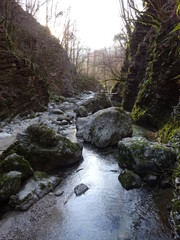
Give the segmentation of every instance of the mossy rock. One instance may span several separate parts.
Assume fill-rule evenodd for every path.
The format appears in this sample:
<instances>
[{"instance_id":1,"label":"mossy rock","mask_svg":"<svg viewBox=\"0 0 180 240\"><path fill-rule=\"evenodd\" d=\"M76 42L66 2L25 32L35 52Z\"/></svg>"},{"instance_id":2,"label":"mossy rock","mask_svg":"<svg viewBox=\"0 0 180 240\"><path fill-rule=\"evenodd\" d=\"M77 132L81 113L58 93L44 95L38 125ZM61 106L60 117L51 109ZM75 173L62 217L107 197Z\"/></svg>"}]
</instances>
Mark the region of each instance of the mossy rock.
<instances>
[{"instance_id":1,"label":"mossy rock","mask_svg":"<svg viewBox=\"0 0 180 240\"><path fill-rule=\"evenodd\" d=\"M130 116L125 112L119 108L114 107L110 107L99 111L92 115L90 117L84 128L83 137L83 139L87 142L89 142L95 146L100 148L104 148L108 146L110 146L117 145L118 141L125 137L131 136L132 134L132 122Z\"/></svg>"},{"instance_id":2,"label":"mossy rock","mask_svg":"<svg viewBox=\"0 0 180 240\"><path fill-rule=\"evenodd\" d=\"M124 168L127 168L138 174L142 177L149 175L162 175L165 173L172 173L174 164L176 161L177 157L175 152L173 148L166 145L155 142L151 142L143 138L139 138L136 137L132 138L126 138L119 142L118 146L119 152L118 157L119 161L119 165Z\"/></svg>"},{"instance_id":3,"label":"mossy rock","mask_svg":"<svg viewBox=\"0 0 180 240\"><path fill-rule=\"evenodd\" d=\"M40 125L39 129L37 125L31 125L24 134L19 134L17 137L17 141L13 144L5 151L3 153L3 158L15 152L16 153L21 156L28 160L30 164L35 171L43 171L47 172L58 168L65 167L69 166L76 163L82 159L82 147L80 144L71 142L69 139L60 135L55 135L54 131L45 126ZM37 134L36 132L37 129Z\"/></svg>"},{"instance_id":4,"label":"mossy rock","mask_svg":"<svg viewBox=\"0 0 180 240\"><path fill-rule=\"evenodd\" d=\"M74 110L76 113L78 118L79 117L87 117L88 116L88 112L84 106L80 106L78 107Z\"/></svg>"},{"instance_id":5,"label":"mossy rock","mask_svg":"<svg viewBox=\"0 0 180 240\"><path fill-rule=\"evenodd\" d=\"M135 188L140 188L141 186L141 179L138 175L131 171L126 169L127 170L125 170L122 172L121 173L119 176L119 180L121 184L123 187L124 188L127 190L129 190Z\"/></svg>"},{"instance_id":6,"label":"mossy rock","mask_svg":"<svg viewBox=\"0 0 180 240\"><path fill-rule=\"evenodd\" d=\"M60 180L58 177L50 176L44 173L37 172L34 174L38 176L38 178L36 179L32 178L27 181L23 186L19 192L15 195L11 196L9 201L9 205L17 210L21 210L22 211L26 210L37 201L54 189L60 182ZM43 176L40 180L39 176Z\"/></svg>"},{"instance_id":7,"label":"mossy rock","mask_svg":"<svg viewBox=\"0 0 180 240\"><path fill-rule=\"evenodd\" d=\"M48 174L45 172L39 171L35 171L33 175L34 180L41 180L48 177Z\"/></svg>"},{"instance_id":8,"label":"mossy rock","mask_svg":"<svg viewBox=\"0 0 180 240\"><path fill-rule=\"evenodd\" d=\"M96 111L111 107L112 107L112 104L110 99L105 93L101 92L101 93L96 94L93 100L92 99L92 103L94 106L94 112L96 112Z\"/></svg>"},{"instance_id":9,"label":"mossy rock","mask_svg":"<svg viewBox=\"0 0 180 240\"><path fill-rule=\"evenodd\" d=\"M18 155L15 153L12 154L8 156L4 159L0 161L0 174L7 172L14 171L18 171L22 174L22 178L24 179L28 179L33 173L33 169L31 167L29 162L22 156Z\"/></svg>"},{"instance_id":10,"label":"mossy rock","mask_svg":"<svg viewBox=\"0 0 180 240\"><path fill-rule=\"evenodd\" d=\"M105 109L113 106L112 105L110 98L106 94L102 92L103 93L99 93L95 94L94 98L91 98L86 100L79 106L75 109L78 111L79 115L80 116L85 117L85 114L87 117L87 113L94 113L100 110ZM82 107L82 105L85 109L79 109L79 107ZM81 111L83 110L83 112Z\"/></svg>"},{"instance_id":11,"label":"mossy rock","mask_svg":"<svg viewBox=\"0 0 180 240\"><path fill-rule=\"evenodd\" d=\"M58 139L53 129L49 128L46 126L42 124L36 124L29 126L26 131L29 136L31 140L32 141L37 143L42 147L50 147L54 146L58 143Z\"/></svg>"},{"instance_id":12,"label":"mossy rock","mask_svg":"<svg viewBox=\"0 0 180 240\"><path fill-rule=\"evenodd\" d=\"M21 182L22 176L22 174L20 172L16 171L11 171L11 172L0 175L0 202L9 200L10 196L16 194L20 189Z\"/></svg>"},{"instance_id":13,"label":"mossy rock","mask_svg":"<svg viewBox=\"0 0 180 240\"><path fill-rule=\"evenodd\" d=\"M118 144L118 154L119 166L120 164L121 168L125 169L124 168L132 169L135 164L135 162L133 156L126 146L120 141Z\"/></svg>"}]
</instances>

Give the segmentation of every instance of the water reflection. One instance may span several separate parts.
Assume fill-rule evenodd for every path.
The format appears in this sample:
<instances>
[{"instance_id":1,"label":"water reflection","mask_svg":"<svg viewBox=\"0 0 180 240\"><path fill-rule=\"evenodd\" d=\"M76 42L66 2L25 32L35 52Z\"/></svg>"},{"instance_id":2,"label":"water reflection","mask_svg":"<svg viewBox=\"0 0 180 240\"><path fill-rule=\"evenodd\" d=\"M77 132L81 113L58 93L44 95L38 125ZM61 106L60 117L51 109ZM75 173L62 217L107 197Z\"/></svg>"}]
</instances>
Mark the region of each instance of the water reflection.
<instances>
[{"instance_id":1,"label":"water reflection","mask_svg":"<svg viewBox=\"0 0 180 240\"><path fill-rule=\"evenodd\" d=\"M77 171L77 166L67 171L61 184L60 189L65 193L60 197L56 198L57 202L48 215L43 215L45 216L33 225L33 238L28 239L35 240L123 240L127 239L134 240L171 240L170 230L166 219L156 206L151 193L144 189L126 191L121 186L118 180L118 175L121 170L117 163L117 153L115 148L111 148L103 150L99 150L87 144L84 144L83 154L84 160L78 167L82 171ZM10 141L14 140L16 133L22 131L29 124L36 120L27 120L27 123L20 126L14 124L14 133L10 136L5 137L1 134L0 144L2 148L7 145ZM77 198L74 193L74 187L81 183L86 184L90 189L83 195ZM133 136L144 136L149 138L153 137L153 133L135 125L134 128ZM77 141L75 134L75 125L61 132L73 141ZM21 236L17 234L16 239L20 240L28 238Z\"/></svg>"},{"instance_id":2,"label":"water reflection","mask_svg":"<svg viewBox=\"0 0 180 240\"><path fill-rule=\"evenodd\" d=\"M152 198L152 194L144 189L127 191L122 188L118 180L118 171L121 171L118 166L115 156L116 154L114 148L114 153L100 150L98 150L89 145L85 145L83 152L84 160L79 168L83 168L81 171L72 173L63 181L61 188L67 193L60 198L59 197L56 207L60 211L51 218L44 222L44 228L38 228L36 239L41 240L57 239L62 240L97 240L101 239L106 240L120 240L129 239L136 240L143 239L149 240L166 239L172 239L168 228L160 219L158 211ZM86 184L90 189L83 195L77 198L73 192L74 187L81 183ZM49 229L48 234L44 232L43 229ZM112 170L117 170L113 172Z\"/></svg>"}]
</instances>

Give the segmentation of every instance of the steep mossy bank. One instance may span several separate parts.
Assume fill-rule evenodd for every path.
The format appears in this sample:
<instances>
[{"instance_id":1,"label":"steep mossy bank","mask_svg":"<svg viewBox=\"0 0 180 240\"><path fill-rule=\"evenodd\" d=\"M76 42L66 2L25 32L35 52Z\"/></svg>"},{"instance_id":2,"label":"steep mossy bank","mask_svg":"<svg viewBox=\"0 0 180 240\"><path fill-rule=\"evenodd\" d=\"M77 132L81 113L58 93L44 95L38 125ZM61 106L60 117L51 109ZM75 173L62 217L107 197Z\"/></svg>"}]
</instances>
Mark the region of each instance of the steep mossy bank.
<instances>
[{"instance_id":1,"label":"steep mossy bank","mask_svg":"<svg viewBox=\"0 0 180 240\"><path fill-rule=\"evenodd\" d=\"M121 74L122 79L125 83L123 93L123 98L122 102L124 109L131 112L131 116L134 122L141 125L149 126L158 131L156 135L158 140L163 143L167 143L175 148L178 158L173 176L173 180L175 188L173 204L172 205L172 217L177 234L176 238L179 239L180 227L180 222L179 218L180 214L180 144L180 61L180 31L179 27L180 21L180 17L178 9L180 8L179 1L172 0L168 1L153 1L144 1L145 11L139 15L134 31L130 40L129 46L126 53L127 55Z\"/></svg>"},{"instance_id":2,"label":"steep mossy bank","mask_svg":"<svg viewBox=\"0 0 180 240\"><path fill-rule=\"evenodd\" d=\"M31 111L40 111L44 109L44 106L46 106L49 100L49 95L46 80L42 75L38 66L32 63L27 59L22 57L17 51L13 49L14 46L10 40L10 38L6 28L0 25L0 57L1 55L0 62L0 121L6 118L10 118L16 115L21 113L25 114Z\"/></svg>"},{"instance_id":3,"label":"steep mossy bank","mask_svg":"<svg viewBox=\"0 0 180 240\"><path fill-rule=\"evenodd\" d=\"M145 13L140 16L139 18L130 42L130 46L128 50L129 54L129 60L127 70L123 77L125 80L125 86L123 100L123 108L133 112L131 112L132 119L137 123L144 124L148 124L152 125L158 129L162 127L168 120L173 110L173 107L177 105L179 100L180 76L180 39L179 30L175 31L174 29L178 24L179 18L176 12L177 5L176 5L175 1L168 1L168 3L161 3L161 6L157 9L152 10L152 7L147 7ZM154 8L157 7L155 3Z\"/></svg>"}]
</instances>

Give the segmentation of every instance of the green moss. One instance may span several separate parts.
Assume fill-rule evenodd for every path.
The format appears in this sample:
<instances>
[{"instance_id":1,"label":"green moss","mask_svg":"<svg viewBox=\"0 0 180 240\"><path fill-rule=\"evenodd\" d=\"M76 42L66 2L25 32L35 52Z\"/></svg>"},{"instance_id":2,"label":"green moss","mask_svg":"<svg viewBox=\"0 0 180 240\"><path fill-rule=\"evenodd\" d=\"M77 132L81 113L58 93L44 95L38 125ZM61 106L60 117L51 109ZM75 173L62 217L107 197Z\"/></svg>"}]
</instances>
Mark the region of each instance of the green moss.
<instances>
[{"instance_id":1,"label":"green moss","mask_svg":"<svg viewBox=\"0 0 180 240\"><path fill-rule=\"evenodd\" d=\"M48 176L46 172L39 171L35 171L33 177L35 180L41 180L45 178L47 178L47 176Z\"/></svg>"},{"instance_id":2,"label":"green moss","mask_svg":"<svg viewBox=\"0 0 180 240\"><path fill-rule=\"evenodd\" d=\"M62 154L66 155L66 154L70 156L71 154L72 156L77 149L78 149L79 145L70 141L70 140L64 137L61 137L61 141L63 142L62 147Z\"/></svg>"},{"instance_id":3,"label":"green moss","mask_svg":"<svg viewBox=\"0 0 180 240\"><path fill-rule=\"evenodd\" d=\"M47 186L43 183L40 183L39 186L41 190L44 190L46 187Z\"/></svg>"},{"instance_id":4,"label":"green moss","mask_svg":"<svg viewBox=\"0 0 180 240\"><path fill-rule=\"evenodd\" d=\"M21 174L19 173L20 174L16 174L16 176L9 176L8 174L4 174L0 175L0 201L4 201L9 199L10 197L10 196L15 194L19 191L21 183Z\"/></svg>"},{"instance_id":5,"label":"green moss","mask_svg":"<svg viewBox=\"0 0 180 240\"><path fill-rule=\"evenodd\" d=\"M92 138L93 137L95 129L95 126L91 126L91 128L89 130L89 134Z\"/></svg>"},{"instance_id":6,"label":"green moss","mask_svg":"<svg viewBox=\"0 0 180 240\"><path fill-rule=\"evenodd\" d=\"M46 126L42 124L38 125L30 125L32 126L28 127L27 132L30 136L32 141L33 141L39 144L40 146L45 147L51 147L55 146L58 142L58 139L53 129L49 128Z\"/></svg>"},{"instance_id":7,"label":"green moss","mask_svg":"<svg viewBox=\"0 0 180 240\"><path fill-rule=\"evenodd\" d=\"M134 188L139 188L141 185L141 179L138 175L133 172L126 169L126 170L119 175L119 180L124 188L127 190Z\"/></svg>"},{"instance_id":8,"label":"green moss","mask_svg":"<svg viewBox=\"0 0 180 240\"><path fill-rule=\"evenodd\" d=\"M168 59L163 65L163 69L159 73L159 66L161 66L165 58L169 56L169 51L168 51L160 46L160 29L156 29L156 34L153 41L148 50L150 58L148 59L148 63L146 69L144 82L140 86L139 91L134 105L132 111L131 116L134 122L141 123L150 124L158 128L162 127L170 116L172 109L167 103L167 107L158 108L158 104L159 99L156 97L158 88L156 85L162 82L161 78L162 79L168 79L167 68L170 64ZM170 72L175 72L172 68ZM165 80L162 81L166 82ZM157 104L157 107L153 107L156 106Z\"/></svg>"},{"instance_id":9,"label":"green moss","mask_svg":"<svg viewBox=\"0 0 180 240\"><path fill-rule=\"evenodd\" d=\"M29 162L23 157L18 155L14 153L8 156L4 159L0 161L0 174L5 173L12 171L20 171L18 172L22 173L22 178L24 179L28 179L33 173L33 171L31 167Z\"/></svg>"},{"instance_id":10,"label":"green moss","mask_svg":"<svg viewBox=\"0 0 180 240\"><path fill-rule=\"evenodd\" d=\"M134 122L136 122L145 121L146 119L146 114L148 110L147 108L143 109L136 104L138 103L136 103L133 108L132 112L131 113L131 117Z\"/></svg>"},{"instance_id":11,"label":"green moss","mask_svg":"<svg viewBox=\"0 0 180 240\"><path fill-rule=\"evenodd\" d=\"M180 122L175 119L171 119L158 131L157 136L158 136L160 141L164 143L173 142L179 141L180 139Z\"/></svg>"},{"instance_id":12,"label":"green moss","mask_svg":"<svg viewBox=\"0 0 180 240\"><path fill-rule=\"evenodd\" d=\"M124 168L133 169L134 163L135 165L134 159L131 153L123 143L119 142L118 147L119 151L118 152L118 161L121 168Z\"/></svg>"}]
</instances>

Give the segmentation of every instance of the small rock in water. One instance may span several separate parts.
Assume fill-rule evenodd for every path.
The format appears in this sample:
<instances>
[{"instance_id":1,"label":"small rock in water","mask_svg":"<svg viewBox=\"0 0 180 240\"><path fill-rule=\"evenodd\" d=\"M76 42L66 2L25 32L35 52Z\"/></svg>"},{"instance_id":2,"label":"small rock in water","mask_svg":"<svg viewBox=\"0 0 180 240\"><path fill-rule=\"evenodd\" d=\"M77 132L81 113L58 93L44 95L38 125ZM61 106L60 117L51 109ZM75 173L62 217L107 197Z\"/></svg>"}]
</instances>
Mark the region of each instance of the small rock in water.
<instances>
[{"instance_id":1,"label":"small rock in water","mask_svg":"<svg viewBox=\"0 0 180 240\"><path fill-rule=\"evenodd\" d=\"M76 173L77 173L83 170L83 168L81 168L77 170Z\"/></svg>"},{"instance_id":2,"label":"small rock in water","mask_svg":"<svg viewBox=\"0 0 180 240\"><path fill-rule=\"evenodd\" d=\"M117 170L110 170L110 172L115 173L119 173L119 171Z\"/></svg>"},{"instance_id":3,"label":"small rock in water","mask_svg":"<svg viewBox=\"0 0 180 240\"><path fill-rule=\"evenodd\" d=\"M68 125L68 121L66 120L62 120L61 125Z\"/></svg>"},{"instance_id":4,"label":"small rock in water","mask_svg":"<svg viewBox=\"0 0 180 240\"><path fill-rule=\"evenodd\" d=\"M74 193L75 191L76 196L79 196L85 193L89 188L84 184L81 184L77 185L74 189Z\"/></svg>"},{"instance_id":5,"label":"small rock in water","mask_svg":"<svg viewBox=\"0 0 180 240\"><path fill-rule=\"evenodd\" d=\"M57 191L57 193L56 191L54 195L58 197L63 195L64 193L64 191Z\"/></svg>"},{"instance_id":6,"label":"small rock in water","mask_svg":"<svg viewBox=\"0 0 180 240\"><path fill-rule=\"evenodd\" d=\"M65 113L61 110L59 109L54 109L50 112L53 114L57 114L61 115Z\"/></svg>"}]
</instances>

